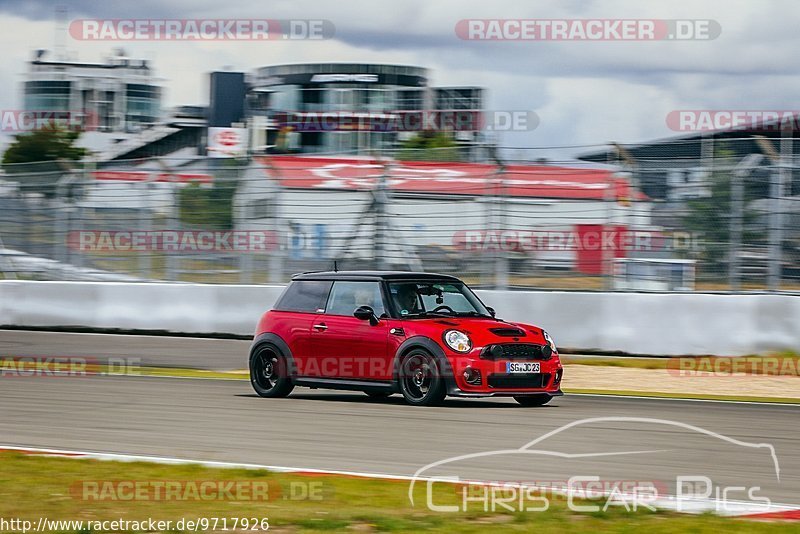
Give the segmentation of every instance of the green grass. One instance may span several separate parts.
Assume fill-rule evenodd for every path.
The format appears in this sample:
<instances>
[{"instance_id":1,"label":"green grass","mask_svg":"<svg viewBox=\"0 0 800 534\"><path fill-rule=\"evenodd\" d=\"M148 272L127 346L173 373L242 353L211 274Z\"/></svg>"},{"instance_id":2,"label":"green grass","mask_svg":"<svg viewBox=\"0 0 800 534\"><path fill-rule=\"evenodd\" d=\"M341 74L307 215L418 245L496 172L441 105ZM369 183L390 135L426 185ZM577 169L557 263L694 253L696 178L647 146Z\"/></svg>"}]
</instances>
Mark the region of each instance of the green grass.
<instances>
[{"instance_id":1,"label":"green grass","mask_svg":"<svg viewBox=\"0 0 800 534\"><path fill-rule=\"evenodd\" d=\"M544 512L485 512L475 507L465 512L447 513L430 511L425 505L424 484L418 484L419 492L414 495L419 506L412 507L407 497L408 482L368 479L354 477L281 474L257 470L207 468L195 465L176 466L139 462L131 463L28 456L16 453L0 453L0 517L36 520L42 516L52 519L112 520L118 518L141 521L149 518L176 521L182 518L241 517L268 518L271 532L335 532L348 531L379 532L482 533L493 527L509 532L608 532L701 533L736 532L759 533L796 531L796 525L779 522L758 522L707 515L691 516L669 512L627 511L622 507L611 507L608 511L588 514L571 511L562 499L552 499L550 508ZM285 489L267 501L237 500L160 500L85 500L80 489L84 481L254 481ZM316 484L318 499L291 499L286 489L292 485ZM438 504L456 504L457 498L453 485L436 485L435 500Z\"/></svg>"},{"instance_id":2,"label":"green grass","mask_svg":"<svg viewBox=\"0 0 800 534\"><path fill-rule=\"evenodd\" d=\"M153 367L139 367L134 369L129 373L122 373L126 375L139 376L164 377L174 377L187 378L241 380L249 380L249 371L244 370L219 371L183 368Z\"/></svg>"}]
</instances>

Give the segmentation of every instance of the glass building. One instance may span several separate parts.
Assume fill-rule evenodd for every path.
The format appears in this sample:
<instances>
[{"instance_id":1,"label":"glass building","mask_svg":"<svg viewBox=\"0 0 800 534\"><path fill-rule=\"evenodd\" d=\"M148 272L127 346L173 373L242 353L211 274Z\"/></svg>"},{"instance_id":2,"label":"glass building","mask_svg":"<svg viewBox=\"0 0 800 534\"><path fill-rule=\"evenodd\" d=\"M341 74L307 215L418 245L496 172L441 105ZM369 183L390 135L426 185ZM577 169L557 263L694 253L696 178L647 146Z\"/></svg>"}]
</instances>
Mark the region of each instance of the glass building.
<instances>
[{"instance_id":1,"label":"glass building","mask_svg":"<svg viewBox=\"0 0 800 534\"><path fill-rule=\"evenodd\" d=\"M28 72L23 87L24 111L53 112L66 112L84 117L90 122L89 128L105 132L135 132L158 122L161 118L162 88L155 81L151 68L146 60L131 59L120 55L110 58L106 63L89 63L65 60L46 60L46 51L38 51L35 58L29 62Z\"/></svg>"},{"instance_id":2,"label":"glass building","mask_svg":"<svg viewBox=\"0 0 800 534\"><path fill-rule=\"evenodd\" d=\"M403 140L413 135L421 115L436 110L469 110L480 112L483 106L483 90L477 87L449 88L430 88L427 69L414 66L354 63L316 63L269 66L258 69L248 77L247 114L252 133L252 147L256 152L283 151L303 153L340 153L359 154L394 148ZM470 131L460 131L454 137L461 143L476 142L478 133L477 129Z\"/></svg>"}]
</instances>

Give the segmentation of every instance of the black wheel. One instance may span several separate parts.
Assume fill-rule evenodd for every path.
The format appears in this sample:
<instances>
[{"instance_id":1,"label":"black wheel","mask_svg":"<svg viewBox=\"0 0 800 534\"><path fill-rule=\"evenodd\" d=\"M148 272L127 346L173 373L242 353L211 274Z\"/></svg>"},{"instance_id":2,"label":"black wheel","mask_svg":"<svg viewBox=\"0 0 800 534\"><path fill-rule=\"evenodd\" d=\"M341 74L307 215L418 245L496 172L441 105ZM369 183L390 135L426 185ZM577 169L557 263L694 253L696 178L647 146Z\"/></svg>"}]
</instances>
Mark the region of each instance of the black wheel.
<instances>
[{"instance_id":1,"label":"black wheel","mask_svg":"<svg viewBox=\"0 0 800 534\"><path fill-rule=\"evenodd\" d=\"M542 406L548 403L553 397L549 395L545 394L538 394L540 395L520 396L515 396L514 399L521 405L527 407L533 407Z\"/></svg>"},{"instance_id":2,"label":"black wheel","mask_svg":"<svg viewBox=\"0 0 800 534\"><path fill-rule=\"evenodd\" d=\"M402 360L399 379L401 393L409 404L420 406L429 406L439 404L446 397L445 383L435 359L432 355L425 351L417 349L413 351Z\"/></svg>"},{"instance_id":3,"label":"black wheel","mask_svg":"<svg viewBox=\"0 0 800 534\"><path fill-rule=\"evenodd\" d=\"M388 398L392 394L391 392L383 391L365 391L365 392L369 397L377 399L381 399Z\"/></svg>"},{"instance_id":4,"label":"black wheel","mask_svg":"<svg viewBox=\"0 0 800 534\"><path fill-rule=\"evenodd\" d=\"M253 388L260 397L274 398L285 397L293 390L294 386L289 375L287 366L286 359L275 350L265 347L255 352L250 358L250 377Z\"/></svg>"}]
</instances>

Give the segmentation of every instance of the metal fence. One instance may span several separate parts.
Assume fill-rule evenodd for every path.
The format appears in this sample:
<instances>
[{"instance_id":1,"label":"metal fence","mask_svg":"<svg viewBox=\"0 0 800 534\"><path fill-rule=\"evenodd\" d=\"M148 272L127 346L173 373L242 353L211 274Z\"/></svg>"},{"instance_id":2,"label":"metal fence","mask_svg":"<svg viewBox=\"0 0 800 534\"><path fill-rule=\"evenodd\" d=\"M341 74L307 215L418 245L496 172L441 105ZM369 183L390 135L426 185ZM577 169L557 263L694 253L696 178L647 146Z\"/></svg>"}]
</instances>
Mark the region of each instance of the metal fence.
<instances>
[{"instance_id":1,"label":"metal fence","mask_svg":"<svg viewBox=\"0 0 800 534\"><path fill-rule=\"evenodd\" d=\"M799 290L800 275L800 173L790 145L732 139L697 157L633 157L636 147L593 147L607 151L606 162L546 161L539 150L507 150L504 159L487 162L409 161L388 158L273 156L239 160L207 159L156 159L105 163L81 162L5 166L0 182L0 271L5 278L33 279L237 283L278 283L301 271L337 269L388 269L433 271L458 275L476 287L648 291Z\"/></svg>"}]
</instances>

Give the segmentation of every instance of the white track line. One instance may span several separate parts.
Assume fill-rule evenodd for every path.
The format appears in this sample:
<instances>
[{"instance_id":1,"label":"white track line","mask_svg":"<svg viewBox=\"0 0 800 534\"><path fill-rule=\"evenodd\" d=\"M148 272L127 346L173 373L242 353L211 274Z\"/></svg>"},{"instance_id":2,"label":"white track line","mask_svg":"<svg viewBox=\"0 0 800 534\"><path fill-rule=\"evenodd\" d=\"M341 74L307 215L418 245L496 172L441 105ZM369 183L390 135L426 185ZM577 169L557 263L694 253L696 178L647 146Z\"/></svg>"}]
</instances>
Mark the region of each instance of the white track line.
<instances>
[{"instance_id":1,"label":"white track line","mask_svg":"<svg viewBox=\"0 0 800 534\"><path fill-rule=\"evenodd\" d=\"M312 474L324 474L373 479L409 481L424 481L449 482L432 477L420 477L341 470L313 469L245 463L195 460L170 457L96 452L16 446L0 444L0 451L15 451L38 454L44 456L60 456L72 459L93 459L107 461L136 462L147 462L178 465L197 465L214 468L230 468L264 470L283 473ZM720 511L718 502L710 499L692 499L687 503L687 498L681 502L684 507L689 504L689 509L678 510L678 501L676 497L667 495L647 503L659 509L696 514L712 512L720 515L741 517L746 516L756 516L764 514L797 514L800 510L800 505L777 504L771 503L766 505L750 502L730 501L724 502L726 510ZM490 486L505 486L501 483L472 480L460 480L454 483L464 483L468 482ZM510 484L516 487L535 487L539 489L547 489L564 494L566 492L557 488L533 486L520 484ZM579 498L583 496L580 492L572 492ZM611 492L605 492L604 496L610 496ZM592 495L597 498L600 491Z\"/></svg>"},{"instance_id":2,"label":"white track line","mask_svg":"<svg viewBox=\"0 0 800 534\"><path fill-rule=\"evenodd\" d=\"M590 393L575 393L565 392L565 396L574 396L597 397L647 400L670 401L695 402L721 403L730 404L742 404L772 406L783 406L800 407L800 400L796 403L760 401L727 400L717 399L707 399L676 397L664 397L640 395L622 395L612 394Z\"/></svg>"},{"instance_id":3,"label":"white track line","mask_svg":"<svg viewBox=\"0 0 800 534\"><path fill-rule=\"evenodd\" d=\"M77 458L129 462L138 462L136 461L178 465L196 465L217 468L266 470L275 472L288 473L307 473L352 476L362 478L387 479L409 481L415 477L407 476L339 470L316 469L233 462L195 460L171 457L102 452L84 451L4 445L0 444L0 451L16 451L30 453L36 453L47 456L62 456L70 458Z\"/></svg>"}]
</instances>

